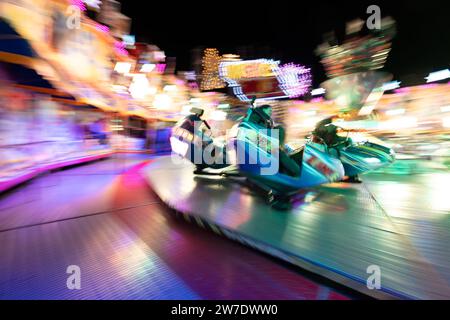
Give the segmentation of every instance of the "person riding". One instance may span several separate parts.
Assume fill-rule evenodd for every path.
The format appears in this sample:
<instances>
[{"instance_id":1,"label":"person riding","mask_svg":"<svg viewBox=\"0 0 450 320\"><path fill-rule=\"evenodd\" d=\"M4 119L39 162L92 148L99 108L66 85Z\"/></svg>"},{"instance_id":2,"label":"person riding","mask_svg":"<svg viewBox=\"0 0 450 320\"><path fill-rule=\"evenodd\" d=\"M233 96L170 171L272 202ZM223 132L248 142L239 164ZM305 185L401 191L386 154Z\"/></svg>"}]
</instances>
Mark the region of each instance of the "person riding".
<instances>
[{"instance_id":1,"label":"person riding","mask_svg":"<svg viewBox=\"0 0 450 320\"><path fill-rule=\"evenodd\" d=\"M341 114L329 117L318 122L313 132L313 141L316 143L325 143L329 148L333 148L337 153L337 156L340 157L340 152L338 146L342 144L347 142L347 138L341 137L337 134L338 130L337 126L333 124L333 120L337 119L348 118L351 114ZM345 182L356 183L360 183L362 182L358 176L354 176L346 177Z\"/></svg>"},{"instance_id":2,"label":"person riding","mask_svg":"<svg viewBox=\"0 0 450 320\"><path fill-rule=\"evenodd\" d=\"M288 153L285 149L285 128L281 125L275 125L272 118L273 111L272 110L272 106L268 105L263 105L256 108L256 113L259 117L257 116L251 119L252 121L269 129L276 130L278 131L279 145L279 153L280 171L294 177L297 177L301 175L301 166L295 161L289 157Z\"/></svg>"}]
</instances>

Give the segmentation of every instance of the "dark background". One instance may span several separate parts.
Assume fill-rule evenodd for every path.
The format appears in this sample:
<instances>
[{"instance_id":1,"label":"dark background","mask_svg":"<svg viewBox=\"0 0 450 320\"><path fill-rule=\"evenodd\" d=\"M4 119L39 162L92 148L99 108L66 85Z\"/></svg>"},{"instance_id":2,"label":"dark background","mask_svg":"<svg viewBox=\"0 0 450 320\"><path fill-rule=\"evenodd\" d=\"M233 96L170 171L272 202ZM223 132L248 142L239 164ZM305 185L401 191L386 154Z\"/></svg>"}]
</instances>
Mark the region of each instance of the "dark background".
<instances>
[{"instance_id":1,"label":"dark background","mask_svg":"<svg viewBox=\"0 0 450 320\"><path fill-rule=\"evenodd\" d=\"M395 79L402 81L403 85L424 82L423 78L430 72L446 68L450 66L450 7L447 1L430 0L422 1L393 0L389 1L324 1L320 0L302 1L283 1L273 0L269 2L231 1L221 1L197 2L122 0L122 12L132 18L132 34L136 35L138 41L156 44L169 56L177 58L177 70L188 70L194 68L192 63L197 47L217 47L221 53L240 53L245 58L275 58L287 62L302 63L312 68L315 86L326 79L318 58L314 53L315 48L321 43L325 32L334 31L341 40L344 35L346 22L359 17L366 20L369 15L365 11L370 4L380 5L382 16L392 16L397 22L397 34L393 42L393 47L385 69L394 74Z\"/></svg>"}]
</instances>

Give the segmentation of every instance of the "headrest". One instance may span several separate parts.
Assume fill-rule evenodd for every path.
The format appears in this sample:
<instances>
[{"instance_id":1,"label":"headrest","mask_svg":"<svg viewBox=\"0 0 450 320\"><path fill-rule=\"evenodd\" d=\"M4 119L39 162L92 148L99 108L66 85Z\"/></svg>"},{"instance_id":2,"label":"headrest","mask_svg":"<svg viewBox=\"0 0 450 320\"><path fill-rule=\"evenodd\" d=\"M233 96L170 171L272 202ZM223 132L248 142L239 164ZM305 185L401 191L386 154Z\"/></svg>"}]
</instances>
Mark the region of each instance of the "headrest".
<instances>
[{"instance_id":1,"label":"headrest","mask_svg":"<svg viewBox=\"0 0 450 320\"><path fill-rule=\"evenodd\" d=\"M194 107L193 106L190 110L190 112L199 116L200 117L204 114L204 110L200 108Z\"/></svg>"}]
</instances>

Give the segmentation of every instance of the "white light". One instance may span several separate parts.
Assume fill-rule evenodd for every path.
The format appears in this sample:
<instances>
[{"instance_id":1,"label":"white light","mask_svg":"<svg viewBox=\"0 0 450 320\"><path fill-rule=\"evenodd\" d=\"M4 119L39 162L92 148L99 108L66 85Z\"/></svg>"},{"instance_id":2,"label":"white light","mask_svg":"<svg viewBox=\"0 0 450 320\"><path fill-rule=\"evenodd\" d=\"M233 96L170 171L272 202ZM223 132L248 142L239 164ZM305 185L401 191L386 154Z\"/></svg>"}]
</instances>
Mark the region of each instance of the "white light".
<instances>
[{"instance_id":1,"label":"white light","mask_svg":"<svg viewBox=\"0 0 450 320\"><path fill-rule=\"evenodd\" d=\"M383 84L382 89L385 91L393 90L399 88L401 83L400 81L392 81Z\"/></svg>"},{"instance_id":2,"label":"white light","mask_svg":"<svg viewBox=\"0 0 450 320\"><path fill-rule=\"evenodd\" d=\"M230 107L230 105L228 104L220 104L216 107L219 109L229 109Z\"/></svg>"},{"instance_id":3,"label":"white light","mask_svg":"<svg viewBox=\"0 0 450 320\"><path fill-rule=\"evenodd\" d=\"M122 94L126 94L127 92L127 87L122 85L112 85L113 90L114 92Z\"/></svg>"},{"instance_id":4,"label":"white light","mask_svg":"<svg viewBox=\"0 0 450 320\"><path fill-rule=\"evenodd\" d=\"M417 118L413 117L402 117L397 119L389 120L387 121L382 123L382 127L385 129L390 130L401 129L405 129L415 127L417 127Z\"/></svg>"},{"instance_id":5,"label":"white light","mask_svg":"<svg viewBox=\"0 0 450 320\"><path fill-rule=\"evenodd\" d=\"M133 76L133 81L130 86L129 89L131 96L136 99L141 100L139 99L144 99L148 93L149 88L149 84L148 80L145 76L143 77L138 74L137 74Z\"/></svg>"},{"instance_id":6,"label":"white light","mask_svg":"<svg viewBox=\"0 0 450 320\"><path fill-rule=\"evenodd\" d=\"M400 115L405 113L405 109L392 109L394 110L390 110L386 111L386 115L391 116Z\"/></svg>"},{"instance_id":7,"label":"white light","mask_svg":"<svg viewBox=\"0 0 450 320\"><path fill-rule=\"evenodd\" d=\"M448 128L450 128L450 117L444 117L442 121L443 127Z\"/></svg>"},{"instance_id":8,"label":"white light","mask_svg":"<svg viewBox=\"0 0 450 320\"><path fill-rule=\"evenodd\" d=\"M114 71L121 74L126 74L130 72L131 68L131 63L125 62L117 62L115 66Z\"/></svg>"},{"instance_id":9,"label":"white light","mask_svg":"<svg viewBox=\"0 0 450 320\"><path fill-rule=\"evenodd\" d=\"M216 110L212 112L210 118L213 120L218 121L222 121L226 120L227 114L228 113L218 110Z\"/></svg>"},{"instance_id":10,"label":"white light","mask_svg":"<svg viewBox=\"0 0 450 320\"><path fill-rule=\"evenodd\" d=\"M149 87L148 90L148 94L153 95L155 95L157 92L158 91L156 87Z\"/></svg>"},{"instance_id":11,"label":"white light","mask_svg":"<svg viewBox=\"0 0 450 320\"><path fill-rule=\"evenodd\" d=\"M377 158L365 158L365 161L368 163L374 164L376 163L380 163L380 160Z\"/></svg>"},{"instance_id":12,"label":"white light","mask_svg":"<svg viewBox=\"0 0 450 320\"><path fill-rule=\"evenodd\" d=\"M425 79L427 79L427 83L443 80L449 78L450 78L450 70L448 69L430 73Z\"/></svg>"},{"instance_id":13,"label":"white light","mask_svg":"<svg viewBox=\"0 0 450 320\"><path fill-rule=\"evenodd\" d=\"M321 119L318 117L309 117L311 118L306 118L303 122L304 127L309 128L313 128Z\"/></svg>"},{"instance_id":14,"label":"white light","mask_svg":"<svg viewBox=\"0 0 450 320\"><path fill-rule=\"evenodd\" d=\"M309 110L311 111L306 111L304 114L304 115L309 117L310 116L315 116L317 113L317 111L313 110Z\"/></svg>"},{"instance_id":15,"label":"white light","mask_svg":"<svg viewBox=\"0 0 450 320\"><path fill-rule=\"evenodd\" d=\"M450 110L450 105L446 106L442 106L441 109L442 112L449 112Z\"/></svg>"},{"instance_id":16,"label":"white light","mask_svg":"<svg viewBox=\"0 0 450 320\"><path fill-rule=\"evenodd\" d=\"M190 111L192 107L191 105L184 105L181 110L180 114L183 115L190 115L191 113Z\"/></svg>"},{"instance_id":17,"label":"white light","mask_svg":"<svg viewBox=\"0 0 450 320\"><path fill-rule=\"evenodd\" d=\"M311 95L314 96L321 95L326 93L326 89L322 88L318 88L316 89L315 89L311 91Z\"/></svg>"},{"instance_id":18,"label":"white light","mask_svg":"<svg viewBox=\"0 0 450 320\"><path fill-rule=\"evenodd\" d=\"M153 51L153 56L155 60L160 61L161 61L165 60L166 56L164 52L165 51L155 51L154 53Z\"/></svg>"},{"instance_id":19,"label":"white light","mask_svg":"<svg viewBox=\"0 0 450 320\"><path fill-rule=\"evenodd\" d=\"M339 96L336 100L336 104L340 106L347 106L348 104L348 100L346 96L342 95L343 96Z\"/></svg>"},{"instance_id":20,"label":"white light","mask_svg":"<svg viewBox=\"0 0 450 320\"><path fill-rule=\"evenodd\" d=\"M102 5L102 1L100 0L83 0L84 3L89 7L95 9L100 9L101 5Z\"/></svg>"},{"instance_id":21,"label":"white light","mask_svg":"<svg viewBox=\"0 0 450 320\"><path fill-rule=\"evenodd\" d=\"M172 101L171 97L165 94L157 94L155 97L153 104L154 107L158 109L168 109L171 105Z\"/></svg>"},{"instance_id":22,"label":"white light","mask_svg":"<svg viewBox=\"0 0 450 320\"><path fill-rule=\"evenodd\" d=\"M133 47L135 44L135 36L133 35L123 35L122 38L124 44L128 47Z\"/></svg>"},{"instance_id":23,"label":"white light","mask_svg":"<svg viewBox=\"0 0 450 320\"><path fill-rule=\"evenodd\" d=\"M156 65L154 64L144 64L141 68L140 72L149 73L153 71L156 67Z\"/></svg>"},{"instance_id":24,"label":"white light","mask_svg":"<svg viewBox=\"0 0 450 320\"><path fill-rule=\"evenodd\" d=\"M177 86L175 85L166 85L165 87L164 85L163 91L170 92L178 91L177 90Z\"/></svg>"}]
</instances>

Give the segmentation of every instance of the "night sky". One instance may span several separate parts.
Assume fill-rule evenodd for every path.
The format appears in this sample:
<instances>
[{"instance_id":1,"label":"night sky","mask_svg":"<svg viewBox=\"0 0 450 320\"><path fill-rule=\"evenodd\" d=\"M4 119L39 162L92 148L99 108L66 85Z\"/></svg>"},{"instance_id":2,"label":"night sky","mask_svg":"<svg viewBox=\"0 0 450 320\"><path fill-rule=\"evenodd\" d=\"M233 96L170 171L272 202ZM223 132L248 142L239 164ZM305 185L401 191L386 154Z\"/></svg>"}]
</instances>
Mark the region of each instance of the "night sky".
<instances>
[{"instance_id":1,"label":"night sky","mask_svg":"<svg viewBox=\"0 0 450 320\"><path fill-rule=\"evenodd\" d=\"M383 1L284 1L256 2L252 4L248 1L213 1L203 2L183 1L140 1L122 0L122 12L133 19L132 33L136 35L137 40L155 44L165 51L167 56L177 57L177 70L192 70L192 50L199 47L217 47L221 53L247 53L247 58L275 58L285 62L302 63L312 68L315 86L326 79L318 58L314 53L315 48L321 43L324 32L335 31L339 39L344 36L345 22L359 17L365 20L368 16L365 11L369 4L379 4L383 16L392 16L397 22L397 35L394 40L393 47L385 69L394 74L395 79L403 81L404 84L425 77L430 72L450 67L450 7L447 1L428 0L424 1L399 0Z\"/></svg>"}]
</instances>

